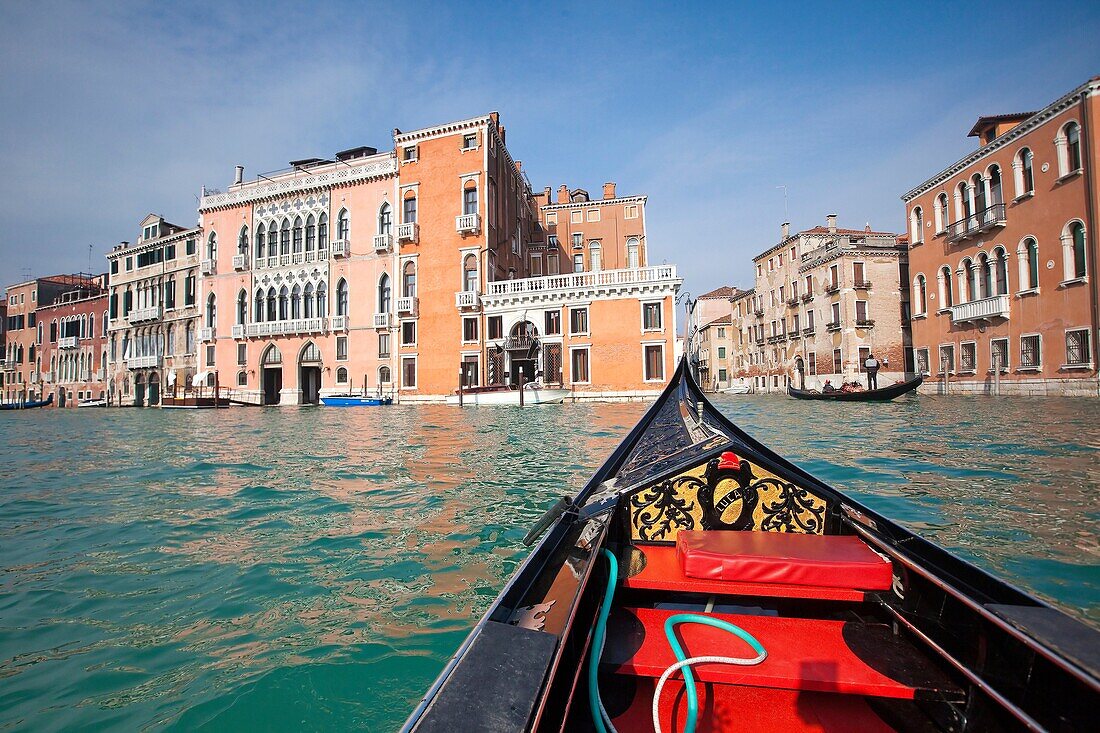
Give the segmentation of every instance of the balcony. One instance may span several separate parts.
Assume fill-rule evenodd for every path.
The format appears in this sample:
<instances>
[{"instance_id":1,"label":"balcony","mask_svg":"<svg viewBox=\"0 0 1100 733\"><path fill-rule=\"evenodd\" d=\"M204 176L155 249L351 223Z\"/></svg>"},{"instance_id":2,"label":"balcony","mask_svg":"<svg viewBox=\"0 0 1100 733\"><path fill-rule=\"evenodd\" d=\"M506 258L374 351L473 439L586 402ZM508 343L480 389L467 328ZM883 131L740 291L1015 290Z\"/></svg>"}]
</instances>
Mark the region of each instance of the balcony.
<instances>
[{"instance_id":1,"label":"balcony","mask_svg":"<svg viewBox=\"0 0 1100 733\"><path fill-rule=\"evenodd\" d=\"M204 327L199 329L199 335L200 341L204 342L213 341L215 338L215 329L211 327Z\"/></svg>"},{"instance_id":2,"label":"balcony","mask_svg":"<svg viewBox=\"0 0 1100 733\"><path fill-rule=\"evenodd\" d=\"M387 233L375 235L373 239L374 247L375 252L383 253L392 251L393 241L393 235L387 232Z\"/></svg>"},{"instance_id":3,"label":"balcony","mask_svg":"<svg viewBox=\"0 0 1100 733\"><path fill-rule=\"evenodd\" d=\"M455 293L456 308L475 308L479 306L480 302L480 293L477 291L459 291Z\"/></svg>"},{"instance_id":4,"label":"balcony","mask_svg":"<svg viewBox=\"0 0 1100 733\"><path fill-rule=\"evenodd\" d=\"M246 269L246 254L239 254L233 256L232 262L234 270L239 271Z\"/></svg>"},{"instance_id":5,"label":"balcony","mask_svg":"<svg viewBox=\"0 0 1100 733\"><path fill-rule=\"evenodd\" d=\"M1007 225L1006 212L1006 207L1004 203L995 204L961 220L951 223L947 229L947 242L954 242L961 241L981 233Z\"/></svg>"},{"instance_id":6,"label":"balcony","mask_svg":"<svg viewBox=\"0 0 1100 733\"><path fill-rule=\"evenodd\" d=\"M373 327L376 329L389 329L392 324L392 314L388 313L375 313L373 316Z\"/></svg>"},{"instance_id":7,"label":"balcony","mask_svg":"<svg viewBox=\"0 0 1100 733\"><path fill-rule=\"evenodd\" d=\"M854 283L853 287L858 290L869 290L871 287L871 282L866 280L861 280Z\"/></svg>"},{"instance_id":8,"label":"balcony","mask_svg":"<svg viewBox=\"0 0 1100 733\"><path fill-rule=\"evenodd\" d=\"M1010 301L1008 295L999 295L991 297L951 306L951 318L953 323L987 321L997 318L1008 319L1010 312Z\"/></svg>"},{"instance_id":9,"label":"balcony","mask_svg":"<svg viewBox=\"0 0 1100 733\"><path fill-rule=\"evenodd\" d=\"M162 310L160 305L141 308L131 310L127 318L128 322L131 324L157 320L161 318Z\"/></svg>"},{"instance_id":10,"label":"balcony","mask_svg":"<svg viewBox=\"0 0 1100 733\"><path fill-rule=\"evenodd\" d=\"M236 324L232 326L231 332L232 338L236 339L240 339L245 338L246 334L246 328L244 324Z\"/></svg>"},{"instance_id":11,"label":"balcony","mask_svg":"<svg viewBox=\"0 0 1100 733\"><path fill-rule=\"evenodd\" d=\"M802 330L803 335L806 336L814 335L816 331L814 326L809 326Z\"/></svg>"},{"instance_id":12,"label":"balcony","mask_svg":"<svg viewBox=\"0 0 1100 733\"><path fill-rule=\"evenodd\" d=\"M331 317L330 322L331 330L345 332L349 329L349 317L345 315Z\"/></svg>"},{"instance_id":13,"label":"balcony","mask_svg":"<svg viewBox=\"0 0 1100 733\"><path fill-rule=\"evenodd\" d=\"M253 263L255 269L271 269L317 262L323 262L329 260L329 250L327 246L320 249L302 251L266 257L256 257Z\"/></svg>"},{"instance_id":14,"label":"balcony","mask_svg":"<svg viewBox=\"0 0 1100 733\"><path fill-rule=\"evenodd\" d=\"M812 293L806 293L801 296L801 301L804 303L808 303L812 301L814 297Z\"/></svg>"},{"instance_id":15,"label":"balcony","mask_svg":"<svg viewBox=\"0 0 1100 733\"><path fill-rule=\"evenodd\" d=\"M856 328L872 328L875 324L875 320L871 319L856 319Z\"/></svg>"},{"instance_id":16,"label":"balcony","mask_svg":"<svg viewBox=\"0 0 1100 733\"><path fill-rule=\"evenodd\" d=\"M477 233L480 228L480 215L476 214L465 214L456 217L456 231L463 234L470 233Z\"/></svg>"},{"instance_id":17,"label":"balcony","mask_svg":"<svg viewBox=\"0 0 1100 733\"><path fill-rule=\"evenodd\" d=\"M839 283L833 283L827 284L824 288L825 294L834 294L840 291L840 287Z\"/></svg>"},{"instance_id":18,"label":"balcony","mask_svg":"<svg viewBox=\"0 0 1100 733\"><path fill-rule=\"evenodd\" d=\"M589 298L603 295L648 293L669 294L670 289L681 282L676 275L676 268L672 264L659 266L573 273L509 280L498 280L487 283L487 291L482 297L482 303L485 307L512 304L518 301L536 301L542 303L553 299L570 298Z\"/></svg>"},{"instance_id":19,"label":"balcony","mask_svg":"<svg viewBox=\"0 0 1100 733\"><path fill-rule=\"evenodd\" d=\"M251 337L321 333L327 330L326 318L305 318L277 321L272 321L249 324L246 327L246 336Z\"/></svg>"},{"instance_id":20,"label":"balcony","mask_svg":"<svg viewBox=\"0 0 1100 733\"><path fill-rule=\"evenodd\" d=\"M406 241L414 243L418 241L418 225L415 223L404 223L397 226L397 238L398 242L402 242Z\"/></svg>"},{"instance_id":21,"label":"balcony","mask_svg":"<svg viewBox=\"0 0 1100 733\"><path fill-rule=\"evenodd\" d=\"M787 307L797 307L799 300L797 296L792 296L786 300Z\"/></svg>"},{"instance_id":22,"label":"balcony","mask_svg":"<svg viewBox=\"0 0 1100 733\"><path fill-rule=\"evenodd\" d=\"M150 368L159 366L161 359L160 355L149 355L147 356L130 357L126 359L126 364L129 369Z\"/></svg>"},{"instance_id":23,"label":"balcony","mask_svg":"<svg viewBox=\"0 0 1100 733\"><path fill-rule=\"evenodd\" d=\"M350 248L350 240L336 240L331 243L330 247L331 257L348 257L351 255Z\"/></svg>"},{"instance_id":24,"label":"balcony","mask_svg":"<svg viewBox=\"0 0 1100 733\"><path fill-rule=\"evenodd\" d=\"M754 310L754 315L757 317L763 317L764 313L764 309L763 308L759 308Z\"/></svg>"},{"instance_id":25,"label":"balcony","mask_svg":"<svg viewBox=\"0 0 1100 733\"><path fill-rule=\"evenodd\" d=\"M211 259L205 259L201 261L200 270L202 275L213 275L215 272L215 260Z\"/></svg>"},{"instance_id":26,"label":"balcony","mask_svg":"<svg viewBox=\"0 0 1100 733\"><path fill-rule=\"evenodd\" d=\"M756 340L755 338L755 343L757 346L761 346L765 344L765 339L763 338L757 338Z\"/></svg>"},{"instance_id":27,"label":"balcony","mask_svg":"<svg viewBox=\"0 0 1100 733\"><path fill-rule=\"evenodd\" d=\"M841 327L840 322L830 322L826 324L827 332L836 332L840 331Z\"/></svg>"},{"instance_id":28,"label":"balcony","mask_svg":"<svg viewBox=\"0 0 1100 733\"><path fill-rule=\"evenodd\" d=\"M418 302L418 298L414 297L403 297L396 300L396 309L399 314L407 314L413 316L417 316Z\"/></svg>"},{"instance_id":29,"label":"balcony","mask_svg":"<svg viewBox=\"0 0 1100 733\"><path fill-rule=\"evenodd\" d=\"M77 348L79 344L79 336L69 336L67 337L61 337L58 341L58 348L63 349L70 349Z\"/></svg>"}]
</instances>

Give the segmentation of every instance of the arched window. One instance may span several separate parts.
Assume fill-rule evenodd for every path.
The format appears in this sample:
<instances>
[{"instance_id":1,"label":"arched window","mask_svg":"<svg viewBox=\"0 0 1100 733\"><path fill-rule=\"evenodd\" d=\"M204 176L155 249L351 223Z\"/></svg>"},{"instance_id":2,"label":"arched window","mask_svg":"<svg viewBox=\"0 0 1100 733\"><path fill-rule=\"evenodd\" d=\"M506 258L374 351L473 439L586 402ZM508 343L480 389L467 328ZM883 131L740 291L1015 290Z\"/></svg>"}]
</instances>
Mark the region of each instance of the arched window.
<instances>
[{"instance_id":1,"label":"arched window","mask_svg":"<svg viewBox=\"0 0 1100 733\"><path fill-rule=\"evenodd\" d=\"M924 274L918 274L915 279L915 287L914 298L917 308L917 313L922 315L927 313L927 284Z\"/></svg>"},{"instance_id":2,"label":"arched window","mask_svg":"<svg viewBox=\"0 0 1100 733\"><path fill-rule=\"evenodd\" d=\"M978 267L979 281L978 298L983 299L992 296L992 268L988 257L985 253L981 253L978 258Z\"/></svg>"},{"instance_id":3,"label":"arched window","mask_svg":"<svg viewBox=\"0 0 1100 733\"><path fill-rule=\"evenodd\" d=\"M389 384L391 381L391 374L389 366L381 366L379 369L379 384Z\"/></svg>"},{"instance_id":4,"label":"arched window","mask_svg":"<svg viewBox=\"0 0 1100 733\"><path fill-rule=\"evenodd\" d=\"M477 292L479 284L477 266L477 256L473 254L468 254L463 261L463 290L467 292Z\"/></svg>"},{"instance_id":5,"label":"arched window","mask_svg":"<svg viewBox=\"0 0 1100 733\"><path fill-rule=\"evenodd\" d=\"M212 292L208 297L206 307L206 328L214 328L216 324L216 296Z\"/></svg>"},{"instance_id":6,"label":"arched window","mask_svg":"<svg viewBox=\"0 0 1100 733\"><path fill-rule=\"evenodd\" d=\"M264 292L258 289L255 295L255 300L253 312L255 322L261 322L265 320L265 301Z\"/></svg>"},{"instance_id":7,"label":"arched window","mask_svg":"<svg viewBox=\"0 0 1100 733\"><path fill-rule=\"evenodd\" d=\"M318 283L316 294L316 317L323 318L327 315L327 292L325 282Z\"/></svg>"},{"instance_id":8,"label":"arched window","mask_svg":"<svg viewBox=\"0 0 1100 733\"><path fill-rule=\"evenodd\" d=\"M391 290L390 277L384 272L379 279L378 290L378 313L391 313Z\"/></svg>"},{"instance_id":9,"label":"arched window","mask_svg":"<svg viewBox=\"0 0 1100 733\"><path fill-rule=\"evenodd\" d=\"M165 354L170 356L176 354L175 333L174 325L169 324L166 328L166 345Z\"/></svg>"},{"instance_id":10,"label":"arched window","mask_svg":"<svg viewBox=\"0 0 1100 733\"><path fill-rule=\"evenodd\" d=\"M337 370L336 377L337 382L342 384L347 383L348 379L348 372L347 368L343 367L339 367Z\"/></svg>"},{"instance_id":11,"label":"arched window","mask_svg":"<svg viewBox=\"0 0 1100 733\"><path fill-rule=\"evenodd\" d=\"M996 206L1003 203L1002 181L1000 167L995 164L988 169L989 191L989 201L987 202L989 206ZM1001 214L997 213L995 217L1000 218Z\"/></svg>"},{"instance_id":12,"label":"arched window","mask_svg":"<svg viewBox=\"0 0 1100 733\"><path fill-rule=\"evenodd\" d=\"M291 242L290 243L291 232L290 234L291 227L289 219L284 218L279 233L279 247L281 255L289 255Z\"/></svg>"},{"instance_id":13,"label":"arched window","mask_svg":"<svg viewBox=\"0 0 1100 733\"><path fill-rule=\"evenodd\" d=\"M337 224L337 239L346 241L350 239L350 220L348 212L346 209L341 209L338 215Z\"/></svg>"},{"instance_id":14,"label":"arched window","mask_svg":"<svg viewBox=\"0 0 1100 733\"><path fill-rule=\"evenodd\" d=\"M237 304L236 323L239 325L245 324L247 319L247 292L243 289L238 292Z\"/></svg>"},{"instance_id":15,"label":"arched window","mask_svg":"<svg viewBox=\"0 0 1100 733\"><path fill-rule=\"evenodd\" d=\"M193 322L189 322L186 327L186 332L185 330L186 337L185 342L186 354L196 354L195 341L195 328Z\"/></svg>"},{"instance_id":16,"label":"arched window","mask_svg":"<svg viewBox=\"0 0 1100 733\"><path fill-rule=\"evenodd\" d=\"M207 245L207 259L212 260L216 260L217 254L217 237L216 232L211 232L208 238Z\"/></svg>"},{"instance_id":17,"label":"arched window","mask_svg":"<svg viewBox=\"0 0 1100 733\"><path fill-rule=\"evenodd\" d=\"M912 244L918 244L923 242L923 210L919 205L912 209L910 217L911 231L910 235Z\"/></svg>"},{"instance_id":18,"label":"arched window","mask_svg":"<svg viewBox=\"0 0 1100 733\"><path fill-rule=\"evenodd\" d=\"M289 288L284 284L279 291L279 299L278 306L279 320L289 320L290 316L289 309Z\"/></svg>"},{"instance_id":19,"label":"arched window","mask_svg":"<svg viewBox=\"0 0 1100 733\"><path fill-rule=\"evenodd\" d=\"M947 193L942 193L937 196L935 203L935 224L937 232L945 232L951 221Z\"/></svg>"},{"instance_id":20,"label":"arched window","mask_svg":"<svg viewBox=\"0 0 1100 733\"><path fill-rule=\"evenodd\" d=\"M272 344L263 352L260 362L261 366L274 366L281 365L282 362L281 353L277 346Z\"/></svg>"},{"instance_id":21,"label":"arched window","mask_svg":"<svg viewBox=\"0 0 1100 733\"><path fill-rule=\"evenodd\" d=\"M378 220L378 234L383 235L390 234L392 230L392 210L389 202L384 202L379 209Z\"/></svg>"},{"instance_id":22,"label":"arched window","mask_svg":"<svg viewBox=\"0 0 1100 733\"><path fill-rule=\"evenodd\" d=\"M593 271L598 271L602 269L602 249L599 241L591 241L589 247L589 253L591 269Z\"/></svg>"},{"instance_id":23,"label":"arched window","mask_svg":"<svg viewBox=\"0 0 1100 733\"><path fill-rule=\"evenodd\" d=\"M266 320L271 321L277 321L277 301L275 287L270 287L267 292L266 307L267 316Z\"/></svg>"},{"instance_id":24,"label":"arched window","mask_svg":"<svg viewBox=\"0 0 1100 733\"><path fill-rule=\"evenodd\" d=\"M1020 286L1021 290L1030 290L1039 287L1039 261L1037 241L1032 237L1026 237L1020 244L1017 250L1017 254Z\"/></svg>"},{"instance_id":25,"label":"arched window","mask_svg":"<svg viewBox=\"0 0 1100 733\"><path fill-rule=\"evenodd\" d=\"M416 272L415 263L409 261L404 264L402 275L402 297L416 297Z\"/></svg>"},{"instance_id":26,"label":"arched window","mask_svg":"<svg viewBox=\"0 0 1100 733\"><path fill-rule=\"evenodd\" d=\"M941 309L948 308L954 305L952 276L950 267L945 265L940 270L938 277L939 292Z\"/></svg>"},{"instance_id":27,"label":"arched window","mask_svg":"<svg viewBox=\"0 0 1100 733\"><path fill-rule=\"evenodd\" d=\"M240 231L238 242L238 254L245 255L248 253L250 239L247 225L243 225Z\"/></svg>"},{"instance_id":28,"label":"arched window","mask_svg":"<svg viewBox=\"0 0 1100 733\"><path fill-rule=\"evenodd\" d=\"M320 213L318 220L318 230L317 234L318 238L318 250L327 250L329 238L328 225L328 218L326 213Z\"/></svg>"},{"instance_id":29,"label":"arched window","mask_svg":"<svg viewBox=\"0 0 1100 733\"><path fill-rule=\"evenodd\" d=\"M1062 234L1064 273L1065 281L1086 277L1087 273L1086 256L1086 234L1084 226L1080 221L1075 221L1066 226Z\"/></svg>"},{"instance_id":30,"label":"arched window","mask_svg":"<svg viewBox=\"0 0 1100 733\"><path fill-rule=\"evenodd\" d=\"M345 279L341 278L337 284L336 299L336 316L345 316L349 315L348 308L349 308L348 295L348 285Z\"/></svg>"},{"instance_id":31,"label":"arched window","mask_svg":"<svg viewBox=\"0 0 1100 733\"><path fill-rule=\"evenodd\" d=\"M1060 177L1068 175L1082 168L1082 159L1080 137L1080 128L1077 122L1072 121L1064 125L1059 135L1055 140L1055 144L1058 151Z\"/></svg>"},{"instance_id":32,"label":"arched window","mask_svg":"<svg viewBox=\"0 0 1100 733\"><path fill-rule=\"evenodd\" d=\"M274 221L270 223L268 231L268 257L278 257L278 228L276 223Z\"/></svg>"},{"instance_id":33,"label":"arched window","mask_svg":"<svg viewBox=\"0 0 1100 733\"><path fill-rule=\"evenodd\" d=\"M978 299L978 286L977 269L969 258L963 260L961 269L962 273L963 281L960 285L960 299L965 292L966 302L970 302Z\"/></svg>"},{"instance_id":34,"label":"arched window","mask_svg":"<svg viewBox=\"0 0 1100 733\"><path fill-rule=\"evenodd\" d=\"M973 206L972 215L977 215L981 213L986 209L988 204L986 194L985 183L981 174L975 173L971 179L971 194L973 197Z\"/></svg>"},{"instance_id":35,"label":"arched window","mask_svg":"<svg viewBox=\"0 0 1100 733\"><path fill-rule=\"evenodd\" d=\"M245 371L242 370L237 373L237 386L242 387L247 386L247 375Z\"/></svg>"},{"instance_id":36,"label":"arched window","mask_svg":"<svg viewBox=\"0 0 1100 733\"><path fill-rule=\"evenodd\" d=\"M629 237L626 242L627 260L627 267L632 269L640 267L640 243L638 237Z\"/></svg>"},{"instance_id":37,"label":"arched window","mask_svg":"<svg viewBox=\"0 0 1100 733\"><path fill-rule=\"evenodd\" d=\"M104 311L102 319L102 336L107 338L109 329L109 323L108 312Z\"/></svg>"},{"instance_id":38,"label":"arched window","mask_svg":"<svg viewBox=\"0 0 1100 733\"><path fill-rule=\"evenodd\" d=\"M310 252L314 251L316 244L316 237L317 231L315 218L311 213L307 218L305 232L305 251Z\"/></svg>"},{"instance_id":39,"label":"arched window","mask_svg":"<svg viewBox=\"0 0 1100 733\"><path fill-rule=\"evenodd\" d=\"M956 221L961 221L969 218L972 213L972 203L970 197L971 193L967 182L963 181L958 184L955 194L956 216Z\"/></svg>"},{"instance_id":40,"label":"arched window","mask_svg":"<svg viewBox=\"0 0 1100 733\"><path fill-rule=\"evenodd\" d=\"M296 283L291 290L291 318L295 320L302 318L302 311L301 304L302 294L301 287Z\"/></svg>"},{"instance_id":41,"label":"arched window","mask_svg":"<svg viewBox=\"0 0 1100 733\"><path fill-rule=\"evenodd\" d=\"M417 199L415 194L411 192L403 199L403 223L416 223L417 219Z\"/></svg>"},{"instance_id":42,"label":"arched window","mask_svg":"<svg viewBox=\"0 0 1100 733\"><path fill-rule=\"evenodd\" d=\"M1024 146L1017 154L1013 162L1013 166L1016 194L1017 198L1034 193L1033 152L1028 148Z\"/></svg>"},{"instance_id":43,"label":"arched window","mask_svg":"<svg viewBox=\"0 0 1100 733\"><path fill-rule=\"evenodd\" d=\"M296 217L293 225L292 240L293 253L297 254L303 252L303 221L300 216Z\"/></svg>"},{"instance_id":44,"label":"arched window","mask_svg":"<svg viewBox=\"0 0 1100 733\"><path fill-rule=\"evenodd\" d=\"M463 215L476 215L478 212L478 190L475 182L470 181L465 184L463 191Z\"/></svg>"},{"instance_id":45,"label":"arched window","mask_svg":"<svg viewBox=\"0 0 1100 733\"><path fill-rule=\"evenodd\" d=\"M1007 254L1003 247L998 246L992 251L994 273L993 274L993 295L1004 295L1008 293Z\"/></svg>"},{"instance_id":46,"label":"arched window","mask_svg":"<svg viewBox=\"0 0 1100 733\"><path fill-rule=\"evenodd\" d=\"M254 248L255 246L255 256L257 259L264 257L265 237L266 230L262 222L258 226L255 233Z\"/></svg>"},{"instance_id":47,"label":"arched window","mask_svg":"<svg viewBox=\"0 0 1100 733\"><path fill-rule=\"evenodd\" d=\"M314 287L312 283L307 283L304 290L303 299L303 318L314 318Z\"/></svg>"}]
</instances>

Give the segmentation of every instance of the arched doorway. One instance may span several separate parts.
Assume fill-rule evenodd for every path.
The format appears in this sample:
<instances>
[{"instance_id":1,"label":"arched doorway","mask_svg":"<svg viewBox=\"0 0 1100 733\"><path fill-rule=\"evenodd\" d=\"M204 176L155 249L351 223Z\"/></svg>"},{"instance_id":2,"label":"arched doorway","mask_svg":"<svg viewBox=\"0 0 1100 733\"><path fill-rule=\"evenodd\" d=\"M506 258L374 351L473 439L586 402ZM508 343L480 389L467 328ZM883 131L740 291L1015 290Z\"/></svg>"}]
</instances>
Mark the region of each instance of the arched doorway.
<instances>
[{"instance_id":1,"label":"arched doorway","mask_svg":"<svg viewBox=\"0 0 1100 733\"><path fill-rule=\"evenodd\" d=\"M263 405L275 405L279 404L282 385L282 360L281 353L277 347L272 344L263 353L260 366L262 375Z\"/></svg>"},{"instance_id":2,"label":"arched doorway","mask_svg":"<svg viewBox=\"0 0 1100 733\"><path fill-rule=\"evenodd\" d=\"M322 357L318 348L313 342L309 342L303 347L299 357L299 385L302 392L302 404L319 404L319 395L321 384Z\"/></svg>"},{"instance_id":3,"label":"arched doorway","mask_svg":"<svg viewBox=\"0 0 1100 733\"><path fill-rule=\"evenodd\" d=\"M526 384L535 380L540 347L538 337L538 329L529 321L522 321L513 327L505 344L505 348L509 358L508 371L510 384L517 385L521 383Z\"/></svg>"},{"instance_id":4,"label":"arched doorway","mask_svg":"<svg viewBox=\"0 0 1100 733\"><path fill-rule=\"evenodd\" d=\"M159 386L159 375L155 372L151 372L148 377L147 392L148 398L147 402L149 406L153 406L158 405L160 401Z\"/></svg>"},{"instance_id":5,"label":"arched doorway","mask_svg":"<svg viewBox=\"0 0 1100 733\"><path fill-rule=\"evenodd\" d=\"M145 403L145 390L144 375L140 372L135 375L134 384L134 406L143 407Z\"/></svg>"},{"instance_id":6,"label":"arched doorway","mask_svg":"<svg viewBox=\"0 0 1100 733\"><path fill-rule=\"evenodd\" d=\"M805 390L805 364L803 359L801 356L797 356L795 360L795 367L799 382L799 389Z\"/></svg>"},{"instance_id":7,"label":"arched doorway","mask_svg":"<svg viewBox=\"0 0 1100 733\"><path fill-rule=\"evenodd\" d=\"M58 399L58 407L66 407L66 390L62 388L57 391Z\"/></svg>"}]
</instances>

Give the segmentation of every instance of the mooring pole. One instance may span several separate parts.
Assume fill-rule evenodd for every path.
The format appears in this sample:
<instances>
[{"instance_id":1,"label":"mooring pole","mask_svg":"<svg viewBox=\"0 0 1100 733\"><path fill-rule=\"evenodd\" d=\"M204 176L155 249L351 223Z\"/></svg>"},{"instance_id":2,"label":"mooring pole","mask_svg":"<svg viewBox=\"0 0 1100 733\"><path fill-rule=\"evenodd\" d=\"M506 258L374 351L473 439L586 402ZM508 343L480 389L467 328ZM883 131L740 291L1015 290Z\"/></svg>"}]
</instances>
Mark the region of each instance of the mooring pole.
<instances>
[{"instance_id":1,"label":"mooring pole","mask_svg":"<svg viewBox=\"0 0 1100 733\"><path fill-rule=\"evenodd\" d=\"M458 399L458 403L460 408L464 406L464 402L463 387L464 378L463 368L460 363L459 372Z\"/></svg>"},{"instance_id":2,"label":"mooring pole","mask_svg":"<svg viewBox=\"0 0 1100 733\"><path fill-rule=\"evenodd\" d=\"M519 397L519 406L522 407L524 406L524 377L525 371L521 367L518 371Z\"/></svg>"},{"instance_id":3,"label":"mooring pole","mask_svg":"<svg viewBox=\"0 0 1100 733\"><path fill-rule=\"evenodd\" d=\"M999 396L1000 392L1000 374L1001 370L1000 359L1000 354L995 352L993 356L994 380L994 396Z\"/></svg>"}]
</instances>

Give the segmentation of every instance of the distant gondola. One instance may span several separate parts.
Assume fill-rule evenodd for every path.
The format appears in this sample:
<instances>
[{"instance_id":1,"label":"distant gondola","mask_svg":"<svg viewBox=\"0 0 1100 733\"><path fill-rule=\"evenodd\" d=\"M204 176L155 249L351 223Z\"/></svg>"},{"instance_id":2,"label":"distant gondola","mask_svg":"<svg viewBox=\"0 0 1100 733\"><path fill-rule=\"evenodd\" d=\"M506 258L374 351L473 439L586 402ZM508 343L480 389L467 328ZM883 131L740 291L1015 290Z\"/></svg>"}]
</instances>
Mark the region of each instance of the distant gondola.
<instances>
[{"instance_id":1,"label":"distant gondola","mask_svg":"<svg viewBox=\"0 0 1100 733\"><path fill-rule=\"evenodd\" d=\"M839 390L832 392L821 392L797 389L792 386L788 385L788 394L796 399L811 400L855 401L874 402L888 401L914 390L922 383L924 377L918 376L914 379L873 390L868 390L845 392Z\"/></svg>"},{"instance_id":2,"label":"distant gondola","mask_svg":"<svg viewBox=\"0 0 1100 733\"><path fill-rule=\"evenodd\" d=\"M0 403L0 410L16 410L40 408L53 404L53 396L51 393L46 400L27 401L11 403Z\"/></svg>"},{"instance_id":3,"label":"distant gondola","mask_svg":"<svg viewBox=\"0 0 1100 733\"><path fill-rule=\"evenodd\" d=\"M695 384L682 361L670 385L574 499L562 498L531 530L524 543L541 538L406 721L407 731L677 731L823 731L914 731L1094 730L1100 699L1100 632L885 518L777 455L718 413Z\"/></svg>"}]
</instances>

